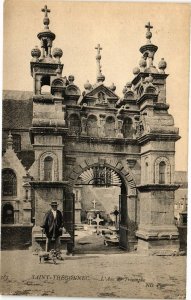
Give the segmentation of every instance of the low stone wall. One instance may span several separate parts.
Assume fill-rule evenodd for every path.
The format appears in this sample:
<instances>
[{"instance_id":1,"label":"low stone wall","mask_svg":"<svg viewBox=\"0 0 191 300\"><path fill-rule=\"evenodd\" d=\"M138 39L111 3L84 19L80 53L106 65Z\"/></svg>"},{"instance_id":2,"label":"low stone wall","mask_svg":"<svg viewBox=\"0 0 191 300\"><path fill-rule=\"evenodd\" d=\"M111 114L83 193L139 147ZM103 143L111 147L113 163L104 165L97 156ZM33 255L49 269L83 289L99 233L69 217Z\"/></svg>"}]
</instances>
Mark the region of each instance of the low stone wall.
<instances>
[{"instance_id":1,"label":"low stone wall","mask_svg":"<svg viewBox=\"0 0 191 300\"><path fill-rule=\"evenodd\" d=\"M1 249L4 250L11 250L18 249L22 250L27 249L31 246L32 242L32 226L30 225L27 226L23 225L2 225L1 230Z\"/></svg>"}]
</instances>

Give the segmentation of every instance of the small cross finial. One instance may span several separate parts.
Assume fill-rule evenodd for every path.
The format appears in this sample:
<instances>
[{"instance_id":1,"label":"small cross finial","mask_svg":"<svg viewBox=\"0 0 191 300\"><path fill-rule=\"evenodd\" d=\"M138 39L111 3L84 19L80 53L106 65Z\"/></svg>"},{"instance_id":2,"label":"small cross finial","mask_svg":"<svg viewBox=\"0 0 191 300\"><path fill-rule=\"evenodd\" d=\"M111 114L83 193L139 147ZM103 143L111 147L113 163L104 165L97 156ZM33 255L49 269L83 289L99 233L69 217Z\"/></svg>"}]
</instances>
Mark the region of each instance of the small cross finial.
<instances>
[{"instance_id":1,"label":"small cross finial","mask_svg":"<svg viewBox=\"0 0 191 300\"><path fill-rule=\"evenodd\" d=\"M41 11L45 13L45 17L48 17L48 13L49 13L52 11L46 7L48 6L46 5L45 4L44 8L41 9Z\"/></svg>"},{"instance_id":2,"label":"small cross finial","mask_svg":"<svg viewBox=\"0 0 191 300\"><path fill-rule=\"evenodd\" d=\"M145 26L145 28L147 28L146 36L147 40L147 43L149 44L152 42L150 40L152 36L152 32L150 31L153 27L149 21Z\"/></svg>"},{"instance_id":3,"label":"small cross finial","mask_svg":"<svg viewBox=\"0 0 191 300\"><path fill-rule=\"evenodd\" d=\"M100 50L102 50L101 46L100 45L99 43L96 48L95 46L96 51L97 49L98 51L97 50L98 54L100 54Z\"/></svg>"},{"instance_id":4,"label":"small cross finial","mask_svg":"<svg viewBox=\"0 0 191 300\"><path fill-rule=\"evenodd\" d=\"M153 27L149 21L145 26L145 29L146 27L148 31L151 31L149 30L153 28Z\"/></svg>"},{"instance_id":5,"label":"small cross finial","mask_svg":"<svg viewBox=\"0 0 191 300\"><path fill-rule=\"evenodd\" d=\"M44 8L41 9L42 12L44 12L44 17L43 22L45 26L45 29L49 29L49 26L48 26L50 22L48 15L48 13L52 12L50 11L51 10L47 8L47 5L45 5Z\"/></svg>"}]
</instances>

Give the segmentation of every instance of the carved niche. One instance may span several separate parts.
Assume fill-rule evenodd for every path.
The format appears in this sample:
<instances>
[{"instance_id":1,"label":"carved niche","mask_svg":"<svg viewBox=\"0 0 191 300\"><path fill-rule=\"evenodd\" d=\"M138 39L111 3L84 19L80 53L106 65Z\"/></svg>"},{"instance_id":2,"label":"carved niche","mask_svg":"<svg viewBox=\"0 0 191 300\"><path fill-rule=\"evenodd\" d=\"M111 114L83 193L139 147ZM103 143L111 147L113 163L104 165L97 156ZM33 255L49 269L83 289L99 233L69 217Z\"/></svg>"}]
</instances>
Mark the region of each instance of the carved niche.
<instances>
[{"instance_id":1,"label":"carved niche","mask_svg":"<svg viewBox=\"0 0 191 300\"><path fill-rule=\"evenodd\" d=\"M45 169L45 162L49 157L51 161L52 159L52 164L51 169L52 167L51 174L51 179L48 181L57 181L59 180L58 159L55 153L51 152L45 152L40 156L39 163L39 168L40 180L42 181L46 181L45 175L46 170Z\"/></svg>"},{"instance_id":2,"label":"carved niche","mask_svg":"<svg viewBox=\"0 0 191 300\"><path fill-rule=\"evenodd\" d=\"M158 184L162 183L165 184L170 184L171 182L171 168L169 160L166 157L162 156L163 157L158 157L155 161L155 167L154 165L155 173L155 183Z\"/></svg>"}]
</instances>

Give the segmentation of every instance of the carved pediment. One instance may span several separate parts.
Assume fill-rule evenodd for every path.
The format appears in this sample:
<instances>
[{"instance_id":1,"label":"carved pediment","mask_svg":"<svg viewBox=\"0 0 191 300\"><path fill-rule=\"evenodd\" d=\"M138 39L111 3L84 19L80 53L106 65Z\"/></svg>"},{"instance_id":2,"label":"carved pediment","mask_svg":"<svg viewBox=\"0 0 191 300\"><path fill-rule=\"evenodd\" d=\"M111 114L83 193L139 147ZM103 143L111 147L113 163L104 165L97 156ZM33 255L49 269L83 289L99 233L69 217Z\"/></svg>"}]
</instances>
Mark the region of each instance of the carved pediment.
<instances>
[{"instance_id":1,"label":"carved pediment","mask_svg":"<svg viewBox=\"0 0 191 300\"><path fill-rule=\"evenodd\" d=\"M102 84L94 88L89 92L86 95L86 97L93 97L98 98L99 94L100 93L104 94L107 99L113 99L117 101L120 98L117 95L108 88L106 87Z\"/></svg>"}]
</instances>

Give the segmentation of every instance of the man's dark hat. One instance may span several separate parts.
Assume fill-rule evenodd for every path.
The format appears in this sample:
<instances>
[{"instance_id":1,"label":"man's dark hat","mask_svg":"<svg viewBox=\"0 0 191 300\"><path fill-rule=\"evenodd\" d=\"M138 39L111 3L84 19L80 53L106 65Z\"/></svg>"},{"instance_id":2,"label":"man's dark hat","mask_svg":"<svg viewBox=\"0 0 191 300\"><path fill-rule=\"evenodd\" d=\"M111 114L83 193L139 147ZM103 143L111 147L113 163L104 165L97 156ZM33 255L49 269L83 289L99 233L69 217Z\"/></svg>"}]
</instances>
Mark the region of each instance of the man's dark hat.
<instances>
[{"instance_id":1,"label":"man's dark hat","mask_svg":"<svg viewBox=\"0 0 191 300\"><path fill-rule=\"evenodd\" d=\"M53 201L49 204L52 206L58 206L58 203L55 201Z\"/></svg>"}]
</instances>

